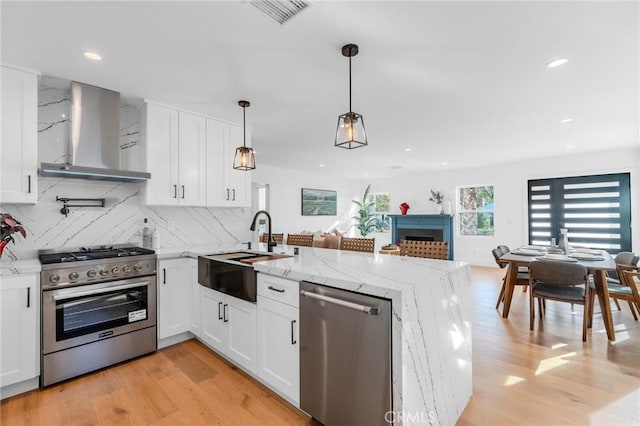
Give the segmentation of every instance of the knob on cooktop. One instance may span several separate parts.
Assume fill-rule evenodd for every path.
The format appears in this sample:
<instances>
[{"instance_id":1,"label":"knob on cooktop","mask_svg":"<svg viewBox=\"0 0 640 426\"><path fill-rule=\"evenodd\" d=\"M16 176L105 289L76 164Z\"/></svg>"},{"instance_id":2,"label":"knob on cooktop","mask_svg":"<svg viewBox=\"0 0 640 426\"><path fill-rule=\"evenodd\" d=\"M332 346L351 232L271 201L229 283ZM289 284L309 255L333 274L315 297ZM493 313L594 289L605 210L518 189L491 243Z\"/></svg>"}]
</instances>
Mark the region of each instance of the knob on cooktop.
<instances>
[{"instance_id":1,"label":"knob on cooktop","mask_svg":"<svg viewBox=\"0 0 640 426\"><path fill-rule=\"evenodd\" d=\"M60 278L58 274L53 274L49 277L49 281L52 283L57 283L60 279Z\"/></svg>"},{"instance_id":2,"label":"knob on cooktop","mask_svg":"<svg viewBox=\"0 0 640 426\"><path fill-rule=\"evenodd\" d=\"M122 270L124 273L128 273L131 272L131 266L127 265L125 265L122 269Z\"/></svg>"},{"instance_id":3,"label":"knob on cooktop","mask_svg":"<svg viewBox=\"0 0 640 426\"><path fill-rule=\"evenodd\" d=\"M133 267L136 272L140 272L142 269L142 265L138 263L139 264L135 264Z\"/></svg>"},{"instance_id":4,"label":"knob on cooktop","mask_svg":"<svg viewBox=\"0 0 640 426\"><path fill-rule=\"evenodd\" d=\"M99 272L99 273L101 276L105 276L109 274L109 271L105 269L101 269Z\"/></svg>"},{"instance_id":5,"label":"knob on cooktop","mask_svg":"<svg viewBox=\"0 0 640 426\"><path fill-rule=\"evenodd\" d=\"M69 275L69 279L72 280L77 280L79 276L79 274L78 273L74 271L75 272L70 272Z\"/></svg>"},{"instance_id":6,"label":"knob on cooktop","mask_svg":"<svg viewBox=\"0 0 640 426\"><path fill-rule=\"evenodd\" d=\"M119 273L120 272L120 268L118 267L113 267L111 271L114 275Z\"/></svg>"},{"instance_id":7,"label":"knob on cooktop","mask_svg":"<svg viewBox=\"0 0 640 426\"><path fill-rule=\"evenodd\" d=\"M98 272L94 269L90 269L92 270L87 271L87 276L91 278L95 277L97 273Z\"/></svg>"}]
</instances>

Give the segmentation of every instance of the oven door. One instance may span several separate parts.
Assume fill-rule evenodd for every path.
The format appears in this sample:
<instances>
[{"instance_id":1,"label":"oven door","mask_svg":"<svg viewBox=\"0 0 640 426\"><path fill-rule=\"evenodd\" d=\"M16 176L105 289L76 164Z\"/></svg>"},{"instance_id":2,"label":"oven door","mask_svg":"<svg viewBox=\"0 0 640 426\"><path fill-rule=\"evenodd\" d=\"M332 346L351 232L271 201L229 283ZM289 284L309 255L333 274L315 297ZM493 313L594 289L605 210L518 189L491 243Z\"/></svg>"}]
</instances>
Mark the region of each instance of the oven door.
<instances>
[{"instance_id":1,"label":"oven door","mask_svg":"<svg viewBox=\"0 0 640 426\"><path fill-rule=\"evenodd\" d=\"M131 279L53 290L44 290L42 294L42 336L43 354L49 353L131 332L156 325L156 276L146 276Z\"/></svg>"}]
</instances>

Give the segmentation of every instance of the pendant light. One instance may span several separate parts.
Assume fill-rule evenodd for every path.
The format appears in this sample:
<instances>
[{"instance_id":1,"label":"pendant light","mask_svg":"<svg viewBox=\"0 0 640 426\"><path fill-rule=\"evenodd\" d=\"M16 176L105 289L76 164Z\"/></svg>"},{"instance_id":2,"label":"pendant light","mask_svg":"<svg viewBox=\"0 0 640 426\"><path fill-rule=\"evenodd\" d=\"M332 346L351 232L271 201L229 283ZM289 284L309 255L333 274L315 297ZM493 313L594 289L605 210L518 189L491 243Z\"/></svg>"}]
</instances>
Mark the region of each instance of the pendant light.
<instances>
[{"instance_id":1,"label":"pendant light","mask_svg":"<svg viewBox=\"0 0 640 426\"><path fill-rule=\"evenodd\" d=\"M358 46L354 44L348 44L342 47L342 55L349 58L349 112L339 115L336 134L335 146L347 149L353 149L367 145L367 139L362 115L352 111L351 80L351 58L359 53Z\"/></svg>"},{"instance_id":2,"label":"pendant light","mask_svg":"<svg viewBox=\"0 0 640 426\"><path fill-rule=\"evenodd\" d=\"M242 100L238 102L239 106L243 108L243 146L236 148L233 168L237 170L250 171L256 168L254 152L252 148L246 146L246 107L250 107L250 101Z\"/></svg>"}]
</instances>

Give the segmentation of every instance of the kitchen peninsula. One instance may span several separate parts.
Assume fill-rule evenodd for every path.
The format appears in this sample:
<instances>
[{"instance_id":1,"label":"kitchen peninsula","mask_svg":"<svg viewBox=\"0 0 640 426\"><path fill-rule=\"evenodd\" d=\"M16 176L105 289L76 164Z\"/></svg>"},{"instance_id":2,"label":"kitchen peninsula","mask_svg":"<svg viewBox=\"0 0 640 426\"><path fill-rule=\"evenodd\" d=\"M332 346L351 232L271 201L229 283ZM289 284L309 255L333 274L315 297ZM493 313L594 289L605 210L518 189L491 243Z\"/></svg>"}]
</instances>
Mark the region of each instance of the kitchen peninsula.
<instances>
[{"instance_id":1,"label":"kitchen peninsula","mask_svg":"<svg viewBox=\"0 0 640 426\"><path fill-rule=\"evenodd\" d=\"M390 299L392 304L392 382L394 419L403 424L429 423L446 425L456 423L472 394L471 300L470 267L465 263L406 257L375 255L316 248L300 248L300 254L293 257L254 264L255 271L295 281L307 281L364 294ZM273 252L289 251L287 247L277 246ZM266 251L266 245L257 249Z\"/></svg>"}]
</instances>

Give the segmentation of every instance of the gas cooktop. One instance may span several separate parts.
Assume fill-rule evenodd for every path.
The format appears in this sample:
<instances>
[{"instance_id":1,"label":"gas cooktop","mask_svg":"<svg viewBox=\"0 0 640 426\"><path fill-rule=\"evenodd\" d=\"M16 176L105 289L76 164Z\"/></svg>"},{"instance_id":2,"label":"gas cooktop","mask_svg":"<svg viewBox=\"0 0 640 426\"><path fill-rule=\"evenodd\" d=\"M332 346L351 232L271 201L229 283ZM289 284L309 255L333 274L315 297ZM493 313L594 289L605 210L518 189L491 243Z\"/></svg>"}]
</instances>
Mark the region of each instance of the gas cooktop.
<instances>
[{"instance_id":1,"label":"gas cooktop","mask_svg":"<svg viewBox=\"0 0 640 426\"><path fill-rule=\"evenodd\" d=\"M76 250L69 251L68 249L50 250L43 250L39 252L39 259L42 264L53 264L93 260L128 257L155 254L153 250L138 247L130 245L114 245L110 246L104 246L82 247Z\"/></svg>"}]
</instances>

